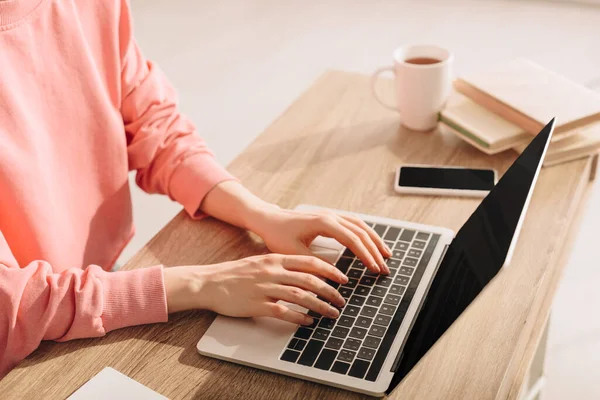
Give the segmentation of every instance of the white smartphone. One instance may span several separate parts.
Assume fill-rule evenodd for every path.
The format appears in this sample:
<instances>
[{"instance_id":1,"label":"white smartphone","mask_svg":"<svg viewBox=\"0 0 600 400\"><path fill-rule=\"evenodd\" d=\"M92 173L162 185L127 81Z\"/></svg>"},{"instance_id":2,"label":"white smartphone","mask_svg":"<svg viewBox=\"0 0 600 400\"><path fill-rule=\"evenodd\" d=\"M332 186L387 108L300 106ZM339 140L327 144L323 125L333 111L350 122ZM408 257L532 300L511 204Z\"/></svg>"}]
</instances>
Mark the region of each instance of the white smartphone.
<instances>
[{"instance_id":1,"label":"white smartphone","mask_svg":"<svg viewBox=\"0 0 600 400\"><path fill-rule=\"evenodd\" d=\"M442 196L485 197L497 182L497 174L495 170L491 169L476 169L452 166L412 165L405 164L397 168L395 177L394 188L396 192L404 194L414 194Z\"/></svg>"}]
</instances>

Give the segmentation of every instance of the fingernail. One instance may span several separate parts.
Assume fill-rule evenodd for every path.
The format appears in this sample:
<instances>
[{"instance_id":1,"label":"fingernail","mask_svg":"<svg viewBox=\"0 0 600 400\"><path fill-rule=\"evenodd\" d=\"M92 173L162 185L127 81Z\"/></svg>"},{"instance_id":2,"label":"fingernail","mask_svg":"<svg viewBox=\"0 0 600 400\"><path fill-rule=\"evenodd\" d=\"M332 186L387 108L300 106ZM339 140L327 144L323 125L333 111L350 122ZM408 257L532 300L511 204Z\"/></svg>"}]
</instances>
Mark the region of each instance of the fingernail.
<instances>
[{"instance_id":1,"label":"fingernail","mask_svg":"<svg viewBox=\"0 0 600 400\"><path fill-rule=\"evenodd\" d=\"M314 321L313 318L309 317L305 317L303 324L303 325L307 325L308 326L312 325Z\"/></svg>"},{"instance_id":2,"label":"fingernail","mask_svg":"<svg viewBox=\"0 0 600 400\"><path fill-rule=\"evenodd\" d=\"M380 272L381 270L379 266L378 266L376 262L373 262L371 265L373 269L377 272Z\"/></svg>"},{"instance_id":3,"label":"fingernail","mask_svg":"<svg viewBox=\"0 0 600 400\"><path fill-rule=\"evenodd\" d=\"M340 274L340 276L341 280L345 283L347 283L349 279L346 275L342 274Z\"/></svg>"},{"instance_id":4,"label":"fingernail","mask_svg":"<svg viewBox=\"0 0 600 400\"><path fill-rule=\"evenodd\" d=\"M332 307L330 307L329 312L330 317L335 318L337 318L339 315L339 311L336 309Z\"/></svg>"},{"instance_id":5,"label":"fingernail","mask_svg":"<svg viewBox=\"0 0 600 400\"><path fill-rule=\"evenodd\" d=\"M338 305L339 303L340 307L343 307L345 304L345 299L340 295L338 298Z\"/></svg>"},{"instance_id":6,"label":"fingernail","mask_svg":"<svg viewBox=\"0 0 600 400\"><path fill-rule=\"evenodd\" d=\"M390 253L391 255L392 251L391 248L386 244L385 243L385 247L389 254Z\"/></svg>"}]
</instances>

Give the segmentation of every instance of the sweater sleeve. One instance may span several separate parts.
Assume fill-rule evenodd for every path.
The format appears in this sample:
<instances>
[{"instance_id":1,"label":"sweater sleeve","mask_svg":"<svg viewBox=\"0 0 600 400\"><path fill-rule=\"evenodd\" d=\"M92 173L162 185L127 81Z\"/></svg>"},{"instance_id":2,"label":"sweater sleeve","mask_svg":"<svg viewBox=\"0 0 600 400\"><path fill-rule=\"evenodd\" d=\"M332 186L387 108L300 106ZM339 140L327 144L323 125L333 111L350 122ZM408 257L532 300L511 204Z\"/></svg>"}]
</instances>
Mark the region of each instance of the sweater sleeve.
<instances>
[{"instance_id":1,"label":"sweater sleeve","mask_svg":"<svg viewBox=\"0 0 600 400\"><path fill-rule=\"evenodd\" d=\"M101 336L112 330L127 326L167 321L166 297L161 266L130 271L109 273L94 265L89 266L84 270L71 268L57 275L46 261L35 261L21 268L15 259L4 237L0 231L0 379L10 371L16 364L35 350L42 340L68 341L72 339Z\"/></svg>"},{"instance_id":2,"label":"sweater sleeve","mask_svg":"<svg viewBox=\"0 0 600 400\"><path fill-rule=\"evenodd\" d=\"M219 165L203 139L198 135L192 122L178 111L175 90L155 63L145 60L132 34L130 11L126 0L122 0L119 25L119 37L122 63L121 70L121 87L122 111L128 143L129 168L137 170L136 182L145 192L167 194L172 199L182 204L190 216L199 218L198 209L205 195L217 184L225 180L235 179L224 168Z\"/></svg>"}]
</instances>

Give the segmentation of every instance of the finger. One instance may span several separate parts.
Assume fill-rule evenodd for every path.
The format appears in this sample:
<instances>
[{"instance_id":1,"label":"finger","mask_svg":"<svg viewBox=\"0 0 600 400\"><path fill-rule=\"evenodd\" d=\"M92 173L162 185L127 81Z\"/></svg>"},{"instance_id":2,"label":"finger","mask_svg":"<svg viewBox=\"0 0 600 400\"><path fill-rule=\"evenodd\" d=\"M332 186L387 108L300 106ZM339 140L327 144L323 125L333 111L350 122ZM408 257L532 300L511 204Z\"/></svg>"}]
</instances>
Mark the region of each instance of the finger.
<instances>
[{"instance_id":1,"label":"finger","mask_svg":"<svg viewBox=\"0 0 600 400\"><path fill-rule=\"evenodd\" d=\"M393 253L392 251L386 244L382 237L379 236L371 227L358 217L349 215L340 215L340 217L354 224L363 229L377 246L383 256L387 257L391 257Z\"/></svg>"},{"instance_id":2,"label":"finger","mask_svg":"<svg viewBox=\"0 0 600 400\"><path fill-rule=\"evenodd\" d=\"M285 255L282 264L283 268L289 271L298 271L320 276L327 278L339 283L344 284L348 282L348 278L338 269L332 265L314 256L306 255Z\"/></svg>"},{"instance_id":3,"label":"finger","mask_svg":"<svg viewBox=\"0 0 600 400\"><path fill-rule=\"evenodd\" d=\"M310 325L314 322L312 318L307 315L293 310L282 304L274 303L266 303L265 306L265 315L278 319L296 324L305 325Z\"/></svg>"},{"instance_id":4,"label":"finger","mask_svg":"<svg viewBox=\"0 0 600 400\"><path fill-rule=\"evenodd\" d=\"M319 314L332 318L337 318L339 315L339 311L334 307L319 299L307 291L294 286L275 285L269 289L268 288L266 293L269 297L295 304L313 311Z\"/></svg>"},{"instance_id":5,"label":"finger","mask_svg":"<svg viewBox=\"0 0 600 400\"><path fill-rule=\"evenodd\" d=\"M285 271L281 277L280 283L290 286L295 286L309 291L316 294L321 298L331 302L341 308L345 305L345 301L341 294L331 286L315 276L311 274L307 273L291 271Z\"/></svg>"},{"instance_id":6,"label":"finger","mask_svg":"<svg viewBox=\"0 0 600 400\"><path fill-rule=\"evenodd\" d=\"M378 264L382 272L389 273L389 269L385 263L384 259L382 255L377 246L365 230L351 222L341 217L340 216L339 222L344 226L350 230L360 238L365 246L369 251Z\"/></svg>"},{"instance_id":7,"label":"finger","mask_svg":"<svg viewBox=\"0 0 600 400\"><path fill-rule=\"evenodd\" d=\"M350 249L359 258L360 258L367 267L374 272L380 273L381 270L377 263L366 247L358 236L339 222L335 217L320 217L320 227L323 235L326 236L331 237Z\"/></svg>"}]
</instances>

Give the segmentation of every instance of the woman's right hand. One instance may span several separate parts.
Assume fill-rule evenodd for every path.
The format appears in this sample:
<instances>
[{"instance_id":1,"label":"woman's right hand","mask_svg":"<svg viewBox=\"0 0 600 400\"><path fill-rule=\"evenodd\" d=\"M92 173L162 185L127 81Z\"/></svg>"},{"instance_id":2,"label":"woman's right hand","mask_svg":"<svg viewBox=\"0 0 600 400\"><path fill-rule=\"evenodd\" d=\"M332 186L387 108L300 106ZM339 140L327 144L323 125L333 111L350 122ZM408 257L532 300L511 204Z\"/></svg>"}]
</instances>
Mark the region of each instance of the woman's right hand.
<instances>
[{"instance_id":1,"label":"woman's right hand","mask_svg":"<svg viewBox=\"0 0 600 400\"><path fill-rule=\"evenodd\" d=\"M192 309L207 309L223 315L238 317L257 317L268 316L298 324L309 325L313 323L313 318L277 302L281 300L298 305L330 318L337 318L340 311L318 298L324 299L339 307L345 304L344 299L336 290L317 276L343 284L349 279L335 267L315 257L273 254L269 254L213 265L164 268L164 277L169 313ZM312 293L317 294L319 298L315 297Z\"/></svg>"}]
</instances>

